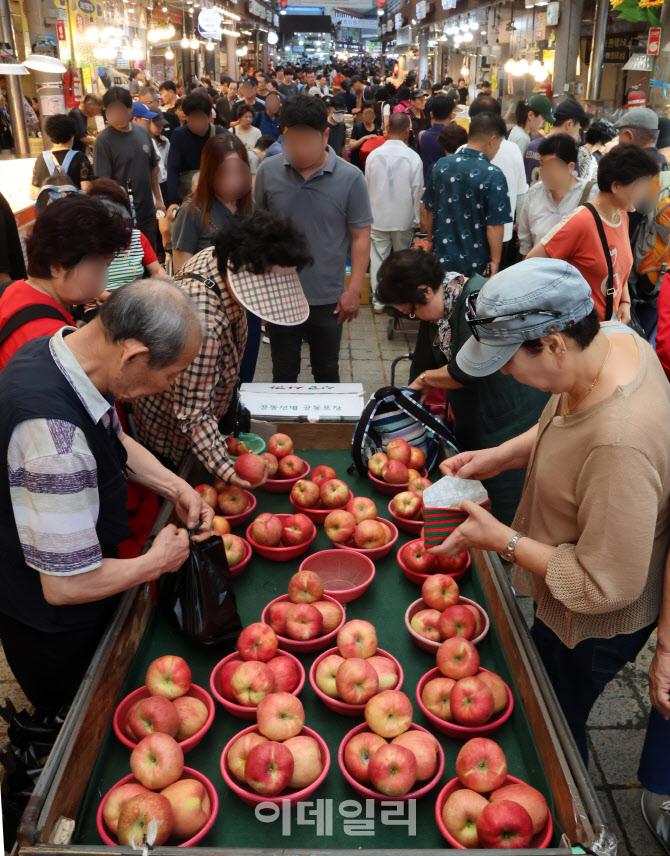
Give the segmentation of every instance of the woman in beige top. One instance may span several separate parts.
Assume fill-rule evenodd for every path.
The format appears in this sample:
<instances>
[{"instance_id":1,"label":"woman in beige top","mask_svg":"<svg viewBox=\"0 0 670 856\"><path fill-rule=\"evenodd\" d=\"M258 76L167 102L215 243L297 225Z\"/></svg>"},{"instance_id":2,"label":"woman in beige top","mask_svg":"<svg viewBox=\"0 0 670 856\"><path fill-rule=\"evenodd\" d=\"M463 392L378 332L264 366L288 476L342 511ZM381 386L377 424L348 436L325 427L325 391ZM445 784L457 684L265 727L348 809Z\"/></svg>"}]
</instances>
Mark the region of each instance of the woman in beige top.
<instances>
[{"instance_id":1,"label":"woman in beige top","mask_svg":"<svg viewBox=\"0 0 670 856\"><path fill-rule=\"evenodd\" d=\"M534 599L537 615L531 632L585 762L588 756L585 726L591 707L610 679L643 648L658 618L670 535L670 387L652 347L621 324L599 325L588 284L574 267L558 259L532 259L501 272L486 282L467 318L473 335L456 356L460 369L477 378L501 370L521 382L553 393L536 427L498 447L459 454L441 464L443 474L484 480L512 468L527 468L523 493L512 528L505 526L476 504L462 503L470 518L433 552L452 554L470 546L498 552L515 563L514 586ZM670 727L667 740L670 758Z\"/></svg>"}]
</instances>

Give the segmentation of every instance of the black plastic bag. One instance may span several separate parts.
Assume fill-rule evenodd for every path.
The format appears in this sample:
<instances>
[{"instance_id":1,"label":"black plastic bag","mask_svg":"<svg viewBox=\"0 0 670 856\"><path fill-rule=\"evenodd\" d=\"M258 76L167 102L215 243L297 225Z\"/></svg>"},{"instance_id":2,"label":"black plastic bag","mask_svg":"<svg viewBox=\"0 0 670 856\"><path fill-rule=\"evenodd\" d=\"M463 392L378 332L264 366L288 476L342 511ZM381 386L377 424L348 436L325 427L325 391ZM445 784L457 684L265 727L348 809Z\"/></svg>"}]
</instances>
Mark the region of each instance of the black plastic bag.
<instances>
[{"instance_id":1,"label":"black plastic bag","mask_svg":"<svg viewBox=\"0 0 670 856\"><path fill-rule=\"evenodd\" d=\"M233 648L242 629L242 624L238 611L226 555L221 537L215 536L200 544L191 541L189 557L176 573L161 575L157 588L157 603L162 612L186 636L205 645L227 645Z\"/></svg>"}]
</instances>

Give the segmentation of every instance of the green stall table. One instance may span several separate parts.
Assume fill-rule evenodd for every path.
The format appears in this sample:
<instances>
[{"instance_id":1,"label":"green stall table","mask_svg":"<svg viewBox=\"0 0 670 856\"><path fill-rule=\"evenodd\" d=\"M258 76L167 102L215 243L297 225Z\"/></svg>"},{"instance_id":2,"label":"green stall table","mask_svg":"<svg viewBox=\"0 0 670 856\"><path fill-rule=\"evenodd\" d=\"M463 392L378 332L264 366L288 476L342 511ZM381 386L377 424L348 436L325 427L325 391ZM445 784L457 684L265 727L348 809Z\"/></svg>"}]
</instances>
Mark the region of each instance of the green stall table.
<instances>
[{"instance_id":1,"label":"green stall table","mask_svg":"<svg viewBox=\"0 0 670 856\"><path fill-rule=\"evenodd\" d=\"M299 656L307 676L301 695L308 725L327 741L331 756L330 772L308 802L273 820L266 811L263 819L226 786L219 769L222 750L231 737L253 723L232 716L218 704L214 721L202 742L186 756L186 764L207 776L217 789L220 803L216 822L197 848L178 848L183 853L193 850L240 855L261 852L322 853L438 852L448 847L435 822L435 804L440 788L455 776L454 761L463 742L433 730L416 703L415 690L420 677L435 666L435 656L416 647L405 627L404 614L409 604L420 596L420 588L406 579L396 559L397 549L414 537L402 531L389 556L377 562L374 582L361 597L345 605L347 619L364 618L376 625L379 646L399 659L404 671L403 689L414 703L414 722L431 729L445 751L446 765L439 785L416 803L415 818L406 807L398 817L382 807L369 805L343 778L336 759L341 737L362 721L327 710L309 684L309 667L320 652ZM228 651L200 646L182 637L152 605L146 585L126 594L95 657L22 820L19 840L20 854L41 853L68 854L124 852L124 848L103 846L96 828L96 809L107 790L129 772L129 751L114 734L111 721L118 702L143 684L149 662L165 653L182 655L192 668L193 682L209 690L211 670ZM471 570L458 582L462 594L485 607L492 622L489 634L478 646L482 665L500 674L513 691L515 706L511 718L491 736L506 753L510 773L535 786L547 797L554 820L554 836L549 850L524 852L571 853L575 844L593 844L604 828L603 817L591 785L527 633L498 557L474 551ZM286 592L289 580L304 557L284 563L268 561L255 554L233 585L243 626L260 619L263 606ZM388 518L388 497L382 496L367 479L348 474L349 452L342 449L311 449L297 452L312 465L331 464L357 495L369 495L377 504L379 516ZM293 512L287 495L273 495L258 489L256 511ZM182 471L192 484L214 480L189 458ZM310 552L333 547L319 524ZM164 507L156 524L156 531L170 519L171 507ZM160 847L153 852L177 854L174 847ZM235 532L244 536L247 523Z\"/></svg>"}]
</instances>

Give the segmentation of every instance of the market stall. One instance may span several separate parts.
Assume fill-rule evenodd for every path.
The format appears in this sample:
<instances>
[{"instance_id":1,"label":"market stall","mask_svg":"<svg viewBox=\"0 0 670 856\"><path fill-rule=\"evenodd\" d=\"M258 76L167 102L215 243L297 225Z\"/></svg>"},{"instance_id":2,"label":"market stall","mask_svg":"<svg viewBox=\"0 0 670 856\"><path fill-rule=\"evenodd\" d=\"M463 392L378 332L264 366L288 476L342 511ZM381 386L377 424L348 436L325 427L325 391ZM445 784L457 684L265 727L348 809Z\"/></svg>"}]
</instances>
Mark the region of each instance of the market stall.
<instances>
[{"instance_id":1,"label":"market stall","mask_svg":"<svg viewBox=\"0 0 670 856\"><path fill-rule=\"evenodd\" d=\"M103 848L95 815L105 793L129 772L129 751L114 733L111 720L120 701L143 684L148 664L164 654L178 654L190 664L195 684L208 689L213 668L229 652L199 646L181 637L152 605L147 587L126 594L98 651L23 818L19 834L19 854L75 854L124 851L123 847ZM200 743L186 755L186 764L208 778L218 794L218 813L211 828L197 846L200 851L240 854L287 848L292 852L431 852L449 848L435 821L435 802L444 785L454 777L454 761L464 741L433 730L445 755L444 771L436 785L416 802L416 816L406 804L401 814L362 798L344 778L338 763L338 748L344 735L362 721L328 710L307 679L300 693L308 726L324 739L331 755L328 774L307 803L278 816L269 811L263 819L223 782L220 766L222 751L231 738L251 724L228 713L217 701L213 723ZM512 715L490 736L504 750L511 774L536 787L548 800L554 822L549 849L522 851L568 854L577 843L594 844L605 824L596 797L536 655L498 557L473 550L472 566L459 582L461 594L484 607L491 621L490 633L477 645L483 666L498 673L509 686L515 699ZM432 729L414 699L420 678L435 666L435 654L420 649L409 635L404 618L408 605L422 595L419 587L405 576L397 561L397 549L416 536L401 531L389 555L376 562L374 581L361 596L345 605L346 619L363 618L375 624L380 648L394 655L404 670L403 690L415 705L413 722ZM320 431L321 426L306 425L290 428L298 454L312 465L330 464L357 495L372 497L384 518L389 498L380 494L369 480L349 473L348 429ZM280 563L254 555L233 584L243 626L260 620L263 607L285 592L302 559ZM293 512L288 496L258 490L255 512ZM182 472L193 485L213 480L190 458ZM319 524L309 554L333 546ZM297 656L307 674L319 652ZM157 531L169 521L172 509L165 505L156 524ZM177 852L165 845L154 852ZM246 525L234 531L244 536Z\"/></svg>"}]
</instances>

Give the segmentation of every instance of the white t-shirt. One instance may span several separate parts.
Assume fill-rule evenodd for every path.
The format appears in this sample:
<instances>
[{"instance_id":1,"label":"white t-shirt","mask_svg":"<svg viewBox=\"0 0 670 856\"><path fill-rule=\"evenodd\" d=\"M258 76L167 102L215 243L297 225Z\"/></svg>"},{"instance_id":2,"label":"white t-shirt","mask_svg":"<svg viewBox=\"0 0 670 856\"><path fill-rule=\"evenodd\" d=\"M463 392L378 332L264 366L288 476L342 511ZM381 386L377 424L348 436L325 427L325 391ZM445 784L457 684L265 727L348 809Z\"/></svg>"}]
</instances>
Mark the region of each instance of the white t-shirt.
<instances>
[{"instance_id":1,"label":"white t-shirt","mask_svg":"<svg viewBox=\"0 0 670 856\"><path fill-rule=\"evenodd\" d=\"M524 156L527 148L531 141L530 137L521 126L516 125L510 130L508 137L508 141L517 145L521 153L522 157Z\"/></svg>"},{"instance_id":2,"label":"white t-shirt","mask_svg":"<svg viewBox=\"0 0 670 856\"><path fill-rule=\"evenodd\" d=\"M244 144L248 151L252 151L258 140L262 135L260 129L252 126L246 131L241 131L239 126L235 126L232 130L235 135L239 137Z\"/></svg>"},{"instance_id":3,"label":"white t-shirt","mask_svg":"<svg viewBox=\"0 0 670 856\"><path fill-rule=\"evenodd\" d=\"M524 195L528 192L528 185L526 180L524 164L519 148L515 143L508 140L503 140L499 150L492 162L496 166L500 168L505 176L507 182L510 201L511 215L510 221L504 225L503 242L509 241L513 236L513 225L519 196Z\"/></svg>"}]
</instances>

